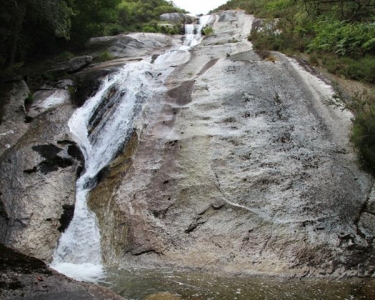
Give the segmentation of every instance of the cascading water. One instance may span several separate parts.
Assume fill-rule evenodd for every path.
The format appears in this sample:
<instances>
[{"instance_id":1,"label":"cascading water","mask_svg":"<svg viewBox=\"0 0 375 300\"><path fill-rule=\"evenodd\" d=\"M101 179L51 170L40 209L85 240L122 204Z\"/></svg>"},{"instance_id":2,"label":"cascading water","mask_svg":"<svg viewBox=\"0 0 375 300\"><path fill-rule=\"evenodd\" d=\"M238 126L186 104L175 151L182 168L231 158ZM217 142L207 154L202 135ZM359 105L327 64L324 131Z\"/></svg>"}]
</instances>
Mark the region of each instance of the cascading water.
<instances>
[{"instance_id":1,"label":"cascading water","mask_svg":"<svg viewBox=\"0 0 375 300\"><path fill-rule=\"evenodd\" d=\"M85 105L75 111L68 124L73 137L79 145L85 157L85 171L76 183L76 200L74 217L68 229L62 234L51 265L55 269L78 280L93 281L99 280L103 273L101 264L100 237L96 215L88 209L86 200L88 192L95 186L97 174L113 159L124 144L132 128L133 123L141 111L143 104L151 94L145 72L150 69L150 62L140 62L127 65L118 73L104 81L100 90L95 96L86 101Z\"/></svg>"},{"instance_id":2,"label":"cascading water","mask_svg":"<svg viewBox=\"0 0 375 300\"><path fill-rule=\"evenodd\" d=\"M100 89L95 96L87 100L83 106L75 111L68 124L73 137L80 147L85 157L85 169L83 174L76 183L76 200L74 216L68 228L62 235L55 251L51 267L64 274L82 281L96 282L104 277L103 268L101 262L100 235L96 214L89 210L86 202L87 196L91 189L95 187L97 174L108 165L125 144L133 129L133 124L139 117L146 102L151 99L157 86L163 84L162 80L172 70L171 66L184 63L189 60L189 49L202 41L201 31L209 21L210 16L203 16L195 34L191 31L192 25L186 25L186 38L183 46L176 49L172 49L157 58L154 64L150 63L151 59L128 64L116 74L108 77L104 80ZM162 71L164 76L158 76L155 80L148 75L155 71Z\"/></svg>"},{"instance_id":3,"label":"cascading water","mask_svg":"<svg viewBox=\"0 0 375 300\"><path fill-rule=\"evenodd\" d=\"M185 27L185 45L189 47L193 47L200 43L202 40L202 30L206 27L209 22L211 18L211 15L206 15L208 16L204 16L200 17L198 25L192 24L186 24Z\"/></svg>"}]
</instances>

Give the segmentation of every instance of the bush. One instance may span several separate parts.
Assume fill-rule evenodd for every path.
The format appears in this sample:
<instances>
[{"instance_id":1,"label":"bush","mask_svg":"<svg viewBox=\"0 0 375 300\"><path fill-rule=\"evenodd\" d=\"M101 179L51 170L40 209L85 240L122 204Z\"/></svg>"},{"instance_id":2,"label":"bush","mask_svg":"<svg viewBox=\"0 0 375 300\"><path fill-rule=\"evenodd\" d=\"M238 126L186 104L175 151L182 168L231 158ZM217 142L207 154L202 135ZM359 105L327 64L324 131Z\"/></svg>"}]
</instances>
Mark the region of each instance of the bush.
<instances>
[{"instance_id":1,"label":"bush","mask_svg":"<svg viewBox=\"0 0 375 300\"><path fill-rule=\"evenodd\" d=\"M360 57L367 53L372 53L375 49L375 24L371 23L349 23L325 17L317 20L314 26L314 30L316 35L309 45L309 51L313 50L321 52L325 52L334 53L338 56L348 56L354 58Z\"/></svg>"},{"instance_id":2,"label":"bush","mask_svg":"<svg viewBox=\"0 0 375 300\"><path fill-rule=\"evenodd\" d=\"M370 83L374 83L375 85L375 57L371 57L369 56L362 59L357 60L353 60L347 68L346 73L347 77L357 80Z\"/></svg>"},{"instance_id":3,"label":"bush","mask_svg":"<svg viewBox=\"0 0 375 300\"><path fill-rule=\"evenodd\" d=\"M103 52L97 57L95 59L96 62L103 62L111 60L115 58L112 54L106 51L104 52Z\"/></svg>"},{"instance_id":4,"label":"bush","mask_svg":"<svg viewBox=\"0 0 375 300\"><path fill-rule=\"evenodd\" d=\"M142 28L142 32L155 33L159 32L158 31L157 29L148 25L147 25Z\"/></svg>"},{"instance_id":5,"label":"bush","mask_svg":"<svg viewBox=\"0 0 375 300\"><path fill-rule=\"evenodd\" d=\"M66 51L58 55L55 59L58 61L65 61L70 59L74 57L74 54L69 51Z\"/></svg>"},{"instance_id":6,"label":"bush","mask_svg":"<svg viewBox=\"0 0 375 300\"><path fill-rule=\"evenodd\" d=\"M202 30L202 34L206 36L209 36L214 34L214 31L212 27L211 26L207 26Z\"/></svg>"},{"instance_id":7,"label":"bush","mask_svg":"<svg viewBox=\"0 0 375 300\"><path fill-rule=\"evenodd\" d=\"M346 78L360 81L370 83L375 83L375 57L371 56L367 56L356 60L348 57L337 57L330 55L325 55L322 60L323 63L326 67L329 72L334 74L343 76Z\"/></svg>"},{"instance_id":8,"label":"bush","mask_svg":"<svg viewBox=\"0 0 375 300\"><path fill-rule=\"evenodd\" d=\"M364 166L371 171L375 173L375 96L371 94L371 96L366 93L362 93L353 98L355 106L354 111L356 116L353 125L351 140L358 151L359 157Z\"/></svg>"},{"instance_id":9,"label":"bush","mask_svg":"<svg viewBox=\"0 0 375 300\"><path fill-rule=\"evenodd\" d=\"M104 30L104 35L107 35L112 36L120 34L124 32L124 27L119 24L109 24L111 25L107 25Z\"/></svg>"},{"instance_id":10,"label":"bush","mask_svg":"<svg viewBox=\"0 0 375 300\"><path fill-rule=\"evenodd\" d=\"M328 103L326 104L352 111L355 116L352 129L351 137L351 141L356 149L357 150L359 159L364 168L375 174L375 96L365 91L361 93L358 93L348 101L344 101L343 95L339 92L326 102Z\"/></svg>"},{"instance_id":11,"label":"bush","mask_svg":"<svg viewBox=\"0 0 375 300\"><path fill-rule=\"evenodd\" d=\"M24 100L24 102L25 106L30 105L32 104L34 100L33 95L34 94L30 93L28 95Z\"/></svg>"}]
</instances>

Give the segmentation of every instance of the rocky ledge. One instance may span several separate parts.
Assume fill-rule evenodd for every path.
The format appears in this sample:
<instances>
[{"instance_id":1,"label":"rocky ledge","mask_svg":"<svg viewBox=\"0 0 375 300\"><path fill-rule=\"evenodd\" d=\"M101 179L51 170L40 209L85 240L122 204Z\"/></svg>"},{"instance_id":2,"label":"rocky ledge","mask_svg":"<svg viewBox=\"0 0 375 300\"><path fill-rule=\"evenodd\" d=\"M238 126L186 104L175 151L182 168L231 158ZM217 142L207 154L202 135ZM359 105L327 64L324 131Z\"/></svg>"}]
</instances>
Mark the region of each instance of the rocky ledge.
<instances>
[{"instance_id":1,"label":"rocky ledge","mask_svg":"<svg viewBox=\"0 0 375 300\"><path fill-rule=\"evenodd\" d=\"M87 284L78 282L64 276L49 268L45 263L40 260L26 256L0 244L0 299L48 300L79 300L125 300L107 289L100 286Z\"/></svg>"}]
</instances>

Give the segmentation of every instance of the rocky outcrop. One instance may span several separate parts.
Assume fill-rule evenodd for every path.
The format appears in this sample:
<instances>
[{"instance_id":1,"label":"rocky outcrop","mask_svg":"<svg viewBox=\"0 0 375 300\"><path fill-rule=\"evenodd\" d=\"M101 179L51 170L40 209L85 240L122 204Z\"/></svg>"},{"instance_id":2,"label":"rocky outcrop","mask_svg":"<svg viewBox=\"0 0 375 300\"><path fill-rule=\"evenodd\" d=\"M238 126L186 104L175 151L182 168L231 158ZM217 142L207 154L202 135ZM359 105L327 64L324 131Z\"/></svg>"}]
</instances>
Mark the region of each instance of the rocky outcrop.
<instances>
[{"instance_id":1,"label":"rocky outcrop","mask_svg":"<svg viewBox=\"0 0 375 300\"><path fill-rule=\"evenodd\" d=\"M272 59L263 60L255 53L247 39L254 19L240 11L222 12L213 19L214 33L193 49L189 63L177 64L167 70L166 90L159 90L146 106L126 146L113 162L99 173L97 187L89 195L89 206L98 216L102 239L101 243L104 263L111 266L159 267L166 266L246 274L279 274L291 276L372 276L375 270L373 242L375 233L373 178L359 169L348 138L351 114L325 106L323 99L333 94L331 87L306 71L293 60L278 53L272 53ZM74 207L75 181L83 166L81 153L70 137L67 123L74 109L70 102L66 83L61 88L60 102L43 101L51 96L37 96L34 105L26 109L23 102L29 91L23 82L17 82L12 102L4 116L0 134L2 151L0 163L0 241L27 254L49 261L61 231L68 226ZM80 105L95 92L100 83L96 78L112 72L118 65L145 55L158 55L179 40L159 34L140 33L92 39L90 43L97 55L103 51L124 59L79 71L75 68L76 83L72 86L77 92L76 104ZM24 123L25 112L34 118L31 123ZM147 75L153 78L162 75L159 71ZM13 121L19 124L15 131L10 127Z\"/></svg>"},{"instance_id":2,"label":"rocky outcrop","mask_svg":"<svg viewBox=\"0 0 375 300\"><path fill-rule=\"evenodd\" d=\"M8 84L8 88L4 90L1 101L4 105L2 109L2 116L0 126L0 156L8 149L12 147L18 140L27 130L29 126L25 121L26 113L25 100L28 96L30 92L28 87L24 81L16 81Z\"/></svg>"},{"instance_id":3,"label":"rocky outcrop","mask_svg":"<svg viewBox=\"0 0 375 300\"><path fill-rule=\"evenodd\" d=\"M123 152L113 161L109 167L102 172L104 179L100 181L95 189L90 195L88 201L89 208L96 212L98 218L100 223L101 239L101 247L103 260L106 265L113 265L119 257L123 257L127 251L131 251L128 239L131 239L131 233L129 230L128 217L121 213L117 203L111 199L117 189L123 178L129 170L132 165L132 158L138 146L138 136L135 131L130 138Z\"/></svg>"},{"instance_id":4,"label":"rocky outcrop","mask_svg":"<svg viewBox=\"0 0 375 300\"><path fill-rule=\"evenodd\" d=\"M1 156L0 167L0 180L2 184L0 199L0 241L6 245L24 253L46 261L50 261L61 231L66 225L61 224L60 220L67 222L64 218L64 213L70 206L74 205L75 193L75 183L77 176L82 168L83 159L80 152L75 143L70 140L67 123L73 111L73 107L69 104L49 110L35 118L29 129L15 145L9 149Z\"/></svg>"},{"instance_id":5,"label":"rocky outcrop","mask_svg":"<svg viewBox=\"0 0 375 300\"><path fill-rule=\"evenodd\" d=\"M29 257L8 248L0 244L0 295L1 299L31 299L58 300L69 299L74 300L78 299L97 300L122 300L125 299L102 287L77 282L62 275L52 270L43 262L37 259Z\"/></svg>"},{"instance_id":6,"label":"rocky outcrop","mask_svg":"<svg viewBox=\"0 0 375 300\"><path fill-rule=\"evenodd\" d=\"M294 61L278 53L272 53L273 60L262 61L252 50L252 45L246 40L252 24L252 18L239 11L221 13L213 25L215 34L207 38L192 51L192 57L188 64L177 66L169 78L169 91L162 97L156 97L147 107L138 129L139 143L122 177L103 194L105 184L90 197L110 201L91 206L98 213L103 235L114 234L106 245L111 245L109 263L125 266L163 266L186 267L202 270L220 271L247 274L280 274L299 277L352 275L371 276L375 270L373 244L373 232L368 229L372 225L367 207L371 205L368 199L373 181L372 177L360 170L348 139L351 115L326 106L323 99L333 94L332 88L307 72ZM104 220L109 215L114 228ZM107 208L106 215L100 211ZM124 230L118 230L120 223Z\"/></svg>"},{"instance_id":7,"label":"rocky outcrop","mask_svg":"<svg viewBox=\"0 0 375 300\"><path fill-rule=\"evenodd\" d=\"M193 17L182 13L165 13L161 15L160 16L160 20L163 21L175 23L192 23L196 18Z\"/></svg>"},{"instance_id":8,"label":"rocky outcrop","mask_svg":"<svg viewBox=\"0 0 375 300\"><path fill-rule=\"evenodd\" d=\"M24 253L50 262L58 239L61 233L68 225L73 215L75 196L75 182L83 166L83 159L79 149L71 139L67 123L74 110L72 103L80 107L99 87L103 77L116 70L130 60L139 59L143 55L163 51L176 41L170 37L159 34L145 34L141 33L112 38L93 39L101 50L110 48L113 53L124 58L120 60L88 66L92 61L92 56L77 57L58 64L53 67L48 66L41 69L60 77L58 81L47 81L42 87L33 86L37 91L30 97L30 92L25 82L14 82L2 103L6 103L0 126L1 157L0 162L0 179L2 183L0 198L0 242Z\"/></svg>"},{"instance_id":9,"label":"rocky outcrop","mask_svg":"<svg viewBox=\"0 0 375 300\"><path fill-rule=\"evenodd\" d=\"M53 75L54 76L58 76L66 74L74 73L89 65L93 60L93 58L94 57L86 55L88 56L81 56L72 58L67 61L58 63L54 65L54 68L48 71L48 73Z\"/></svg>"},{"instance_id":10,"label":"rocky outcrop","mask_svg":"<svg viewBox=\"0 0 375 300\"><path fill-rule=\"evenodd\" d=\"M173 38L166 35L161 34L147 33L133 33L127 35L123 34L115 36L111 36L92 38L87 45L88 48L95 53L97 53L93 55L98 55L104 51L110 53L113 57L117 58L130 57L140 57L153 54L156 50L160 50L165 49L169 47L173 44Z\"/></svg>"}]
</instances>

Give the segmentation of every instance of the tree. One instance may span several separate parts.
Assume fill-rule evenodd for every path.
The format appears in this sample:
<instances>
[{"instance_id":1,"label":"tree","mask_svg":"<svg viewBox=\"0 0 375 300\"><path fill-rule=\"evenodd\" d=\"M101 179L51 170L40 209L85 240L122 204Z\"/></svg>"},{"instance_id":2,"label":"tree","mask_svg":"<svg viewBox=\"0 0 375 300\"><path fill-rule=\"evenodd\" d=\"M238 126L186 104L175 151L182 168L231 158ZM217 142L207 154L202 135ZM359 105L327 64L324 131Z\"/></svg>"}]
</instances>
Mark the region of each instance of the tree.
<instances>
[{"instance_id":1,"label":"tree","mask_svg":"<svg viewBox=\"0 0 375 300\"><path fill-rule=\"evenodd\" d=\"M72 40L75 44L82 45L91 37L103 34L104 24L114 22L117 20L117 8L121 0L76 0L72 7L74 12L74 16L72 18L72 29L71 34Z\"/></svg>"},{"instance_id":2,"label":"tree","mask_svg":"<svg viewBox=\"0 0 375 300\"><path fill-rule=\"evenodd\" d=\"M25 52L20 47L20 39L27 36L27 40L31 42L23 48L32 48L33 42L29 35L40 31L40 24L43 32L47 32L53 36L69 39L70 25L70 18L73 12L65 0L6 0L2 5L2 12L0 16L0 39L3 43L4 49L2 55L2 61L9 61L9 65L13 66L16 60L17 56L21 56L20 53Z\"/></svg>"}]
</instances>

